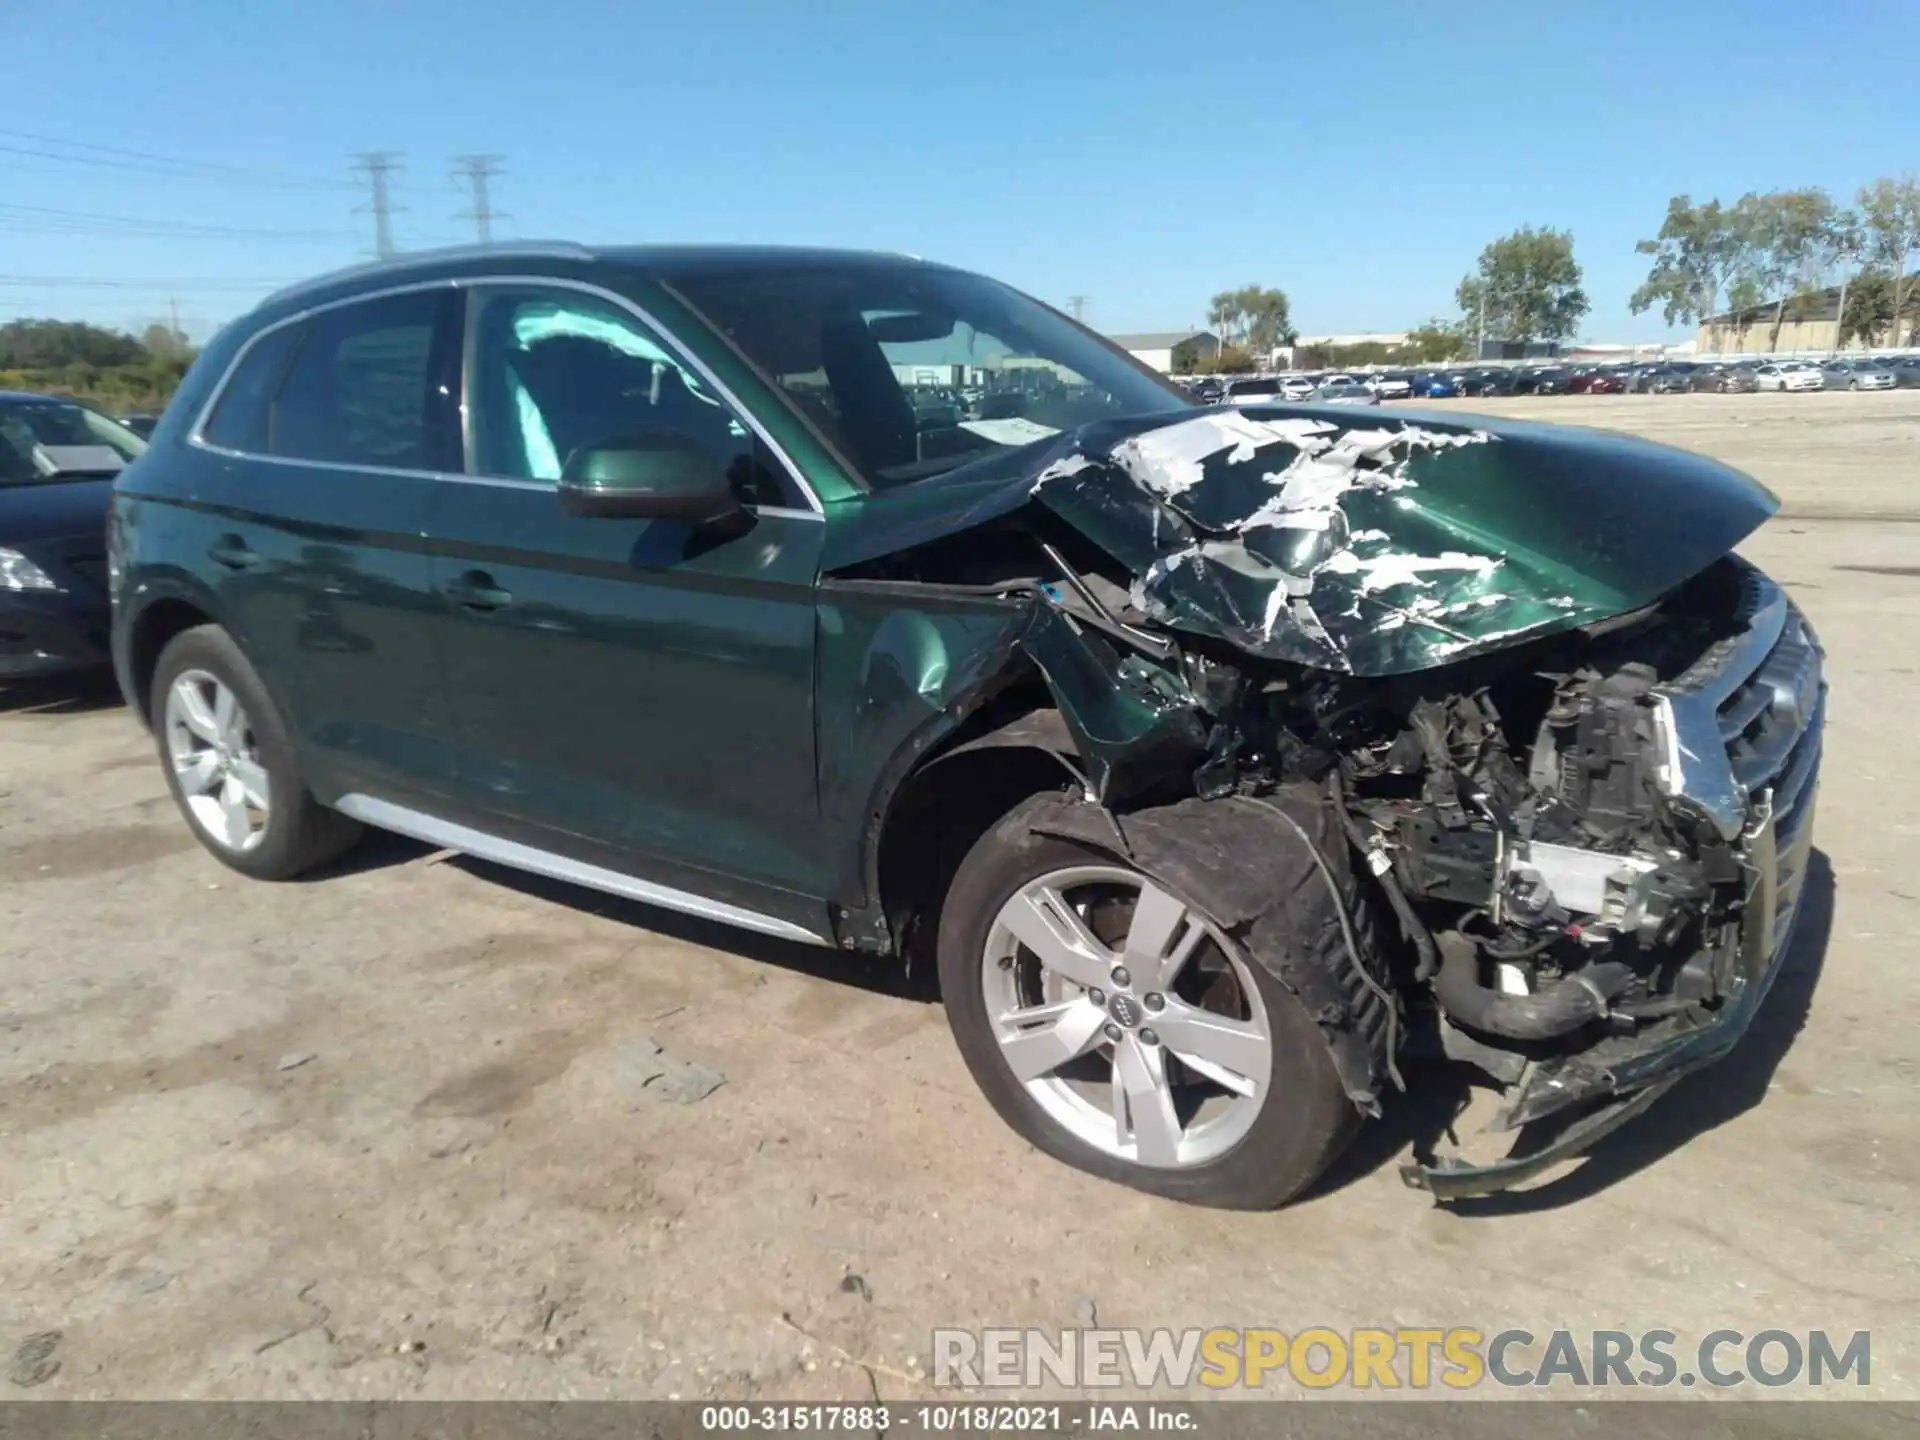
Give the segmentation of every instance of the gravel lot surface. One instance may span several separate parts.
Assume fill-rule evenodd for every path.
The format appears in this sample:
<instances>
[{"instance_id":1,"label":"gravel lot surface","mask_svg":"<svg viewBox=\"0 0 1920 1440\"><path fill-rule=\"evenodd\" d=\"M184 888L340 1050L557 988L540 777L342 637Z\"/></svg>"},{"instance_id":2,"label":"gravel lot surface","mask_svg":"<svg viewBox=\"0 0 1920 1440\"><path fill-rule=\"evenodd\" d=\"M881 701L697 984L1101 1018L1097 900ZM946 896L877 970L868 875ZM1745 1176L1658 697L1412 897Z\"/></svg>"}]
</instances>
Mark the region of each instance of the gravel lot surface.
<instances>
[{"instance_id":1,"label":"gravel lot surface","mask_svg":"<svg viewBox=\"0 0 1920 1440\"><path fill-rule=\"evenodd\" d=\"M278 887L244 881L201 852L167 798L149 738L100 686L0 688L0 1352L12 1365L0 1397L903 1397L931 1393L922 1375L934 1326L1521 1326L1530 1330L1872 1330L1872 1395L1920 1397L1912 1319L1920 1310L1920 1112L1914 1104L1920 939L1920 391L1876 395L1600 397L1484 402L1503 413L1610 426L1725 457L1777 490L1786 507L1745 549L1798 596L1828 645L1832 699L1816 861L1796 950L1746 1043L1547 1187L1443 1211L1400 1184L1393 1164L1438 1123L1431 1104L1398 1102L1314 1197L1280 1213L1247 1216L1182 1208L1082 1177L1025 1148L976 1095L934 1006L885 969L753 937L379 837L324 877ZM650 1044L726 1079L694 1104L659 1098Z\"/></svg>"}]
</instances>

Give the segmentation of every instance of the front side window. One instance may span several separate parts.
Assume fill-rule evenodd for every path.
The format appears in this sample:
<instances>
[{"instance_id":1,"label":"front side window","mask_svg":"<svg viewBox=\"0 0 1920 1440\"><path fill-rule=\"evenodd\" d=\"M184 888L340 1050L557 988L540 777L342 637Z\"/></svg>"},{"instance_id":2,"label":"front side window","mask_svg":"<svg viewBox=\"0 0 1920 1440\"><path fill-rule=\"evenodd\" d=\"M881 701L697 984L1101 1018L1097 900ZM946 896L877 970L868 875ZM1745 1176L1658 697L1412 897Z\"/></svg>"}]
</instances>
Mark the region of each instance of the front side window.
<instances>
[{"instance_id":1,"label":"front side window","mask_svg":"<svg viewBox=\"0 0 1920 1440\"><path fill-rule=\"evenodd\" d=\"M436 469L429 419L429 374L445 291L423 290L382 297L322 311L310 320L271 408L267 453L287 458L325 463L410 470Z\"/></svg>"},{"instance_id":2,"label":"front side window","mask_svg":"<svg viewBox=\"0 0 1920 1440\"><path fill-rule=\"evenodd\" d=\"M692 437L712 454L745 503L772 506L805 505L756 436L718 395L642 322L616 304L568 290L501 288L475 292L467 389L470 468L476 475L557 482L570 456L583 448L609 445L649 430L670 430Z\"/></svg>"},{"instance_id":3,"label":"front side window","mask_svg":"<svg viewBox=\"0 0 1920 1440\"><path fill-rule=\"evenodd\" d=\"M854 466L871 489L914 481L1094 421L1191 407L1195 400L1069 320L997 281L907 260L806 257L697 267L667 277L672 287L739 349Z\"/></svg>"}]
</instances>

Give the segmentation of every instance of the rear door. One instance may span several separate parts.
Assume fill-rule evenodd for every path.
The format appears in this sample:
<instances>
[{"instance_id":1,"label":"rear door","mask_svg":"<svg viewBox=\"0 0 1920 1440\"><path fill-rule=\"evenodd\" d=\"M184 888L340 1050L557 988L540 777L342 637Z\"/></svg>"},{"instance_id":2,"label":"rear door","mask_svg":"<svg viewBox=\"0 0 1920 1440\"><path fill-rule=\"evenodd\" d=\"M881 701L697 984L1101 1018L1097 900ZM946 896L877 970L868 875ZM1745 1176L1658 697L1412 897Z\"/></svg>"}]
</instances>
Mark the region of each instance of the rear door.
<instances>
[{"instance_id":1,"label":"rear door","mask_svg":"<svg viewBox=\"0 0 1920 1440\"><path fill-rule=\"evenodd\" d=\"M817 916L821 883L813 721L815 583L824 526L816 504L750 423L653 323L613 295L547 283L475 285L468 298L464 382L468 477L439 487L428 524L439 607L435 642L460 740L457 770L461 801L518 840L771 914ZM738 530L718 534L681 522L567 515L555 494L562 463L574 449L652 428L684 431L714 452L750 510Z\"/></svg>"},{"instance_id":2,"label":"rear door","mask_svg":"<svg viewBox=\"0 0 1920 1440\"><path fill-rule=\"evenodd\" d=\"M369 787L379 793L443 792L451 782L451 746L429 640L428 611L435 604L423 534L436 471L458 467L457 379L459 296L443 283L331 305L262 332L239 357L194 442L210 452L189 553L215 590L224 617L289 714L316 781L326 792Z\"/></svg>"}]
</instances>

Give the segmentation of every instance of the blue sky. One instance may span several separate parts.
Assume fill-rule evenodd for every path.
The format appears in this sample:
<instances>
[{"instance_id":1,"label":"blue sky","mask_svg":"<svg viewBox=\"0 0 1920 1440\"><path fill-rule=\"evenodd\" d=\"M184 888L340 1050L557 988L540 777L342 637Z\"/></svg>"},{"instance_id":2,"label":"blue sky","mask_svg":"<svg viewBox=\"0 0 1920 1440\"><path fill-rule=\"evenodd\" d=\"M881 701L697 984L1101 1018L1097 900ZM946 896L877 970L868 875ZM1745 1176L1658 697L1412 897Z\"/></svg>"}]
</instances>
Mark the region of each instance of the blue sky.
<instances>
[{"instance_id":1,"label":"blue sky","mask_svg":"<svg viewBox=\"0 0 1920 1440\"><path fill-rule=\"evenodd\" d=\"M1486 242L1523 223L1571 229L1593 303L1586 339L1657 339L1667 332L1657 313L1632 318L1625 301L1646 268L1633 242L1656 231L1668 199L1817 183L1847 197L1861 181L1920 166L1920 111L1912 102L1920 7L1908 0L1535 3L1163 4L990 0L948 5L858 0L703 0L698 4L484 0L99 0L0 6L8 102L0 114L0 317L46 313L131 327L165 316L170 298L195 334L242 309L267 287L364 257L372 234L346 166L349 151L403 151L396 235L408 248L470 237L447 157L463 151L506 155L494 202L513 216L501 233L592 240L758 240L906 250L989 272L1057 304L1085 294L1088 322L1113 332L1196 324L1211 292L1253 281L1286 289L1302 332L1398 329L1452 309L1452 291Z\"/></svg>"}]
</instances>

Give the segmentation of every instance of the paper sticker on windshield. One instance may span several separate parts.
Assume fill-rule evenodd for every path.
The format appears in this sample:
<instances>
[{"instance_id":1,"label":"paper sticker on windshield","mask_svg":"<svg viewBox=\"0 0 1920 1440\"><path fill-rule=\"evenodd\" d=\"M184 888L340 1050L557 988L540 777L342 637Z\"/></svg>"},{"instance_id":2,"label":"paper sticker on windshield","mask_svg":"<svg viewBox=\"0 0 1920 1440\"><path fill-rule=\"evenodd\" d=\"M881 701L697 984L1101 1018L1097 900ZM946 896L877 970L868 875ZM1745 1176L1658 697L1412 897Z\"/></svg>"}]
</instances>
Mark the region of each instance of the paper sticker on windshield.
<instances>
[{"instance_id":1,"label":"paper sticker on windshield","mask_svg":"<svg viewBox=\"0 0 1920 1440\"><path fill-rule=\"evenodd\" d=\"M1060 433L1057 429L1027 419L1016 418L972 420L962 421L960 427L997 444L1012 446L1024 445Z\"/></svg>"}]
</instances>

